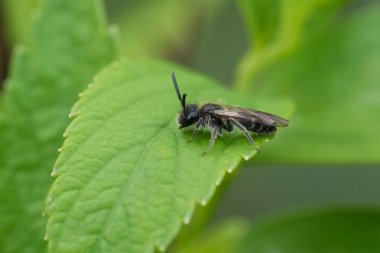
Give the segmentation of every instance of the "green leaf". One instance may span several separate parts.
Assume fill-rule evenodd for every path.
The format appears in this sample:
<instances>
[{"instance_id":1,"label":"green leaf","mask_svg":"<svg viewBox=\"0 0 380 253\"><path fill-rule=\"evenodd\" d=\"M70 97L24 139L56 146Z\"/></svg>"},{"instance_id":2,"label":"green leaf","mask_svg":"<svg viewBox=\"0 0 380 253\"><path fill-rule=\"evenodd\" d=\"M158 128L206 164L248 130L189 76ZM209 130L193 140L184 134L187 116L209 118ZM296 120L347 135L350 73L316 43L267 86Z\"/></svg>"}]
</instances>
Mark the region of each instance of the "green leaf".
<instances>
[{"instance_id":1,"label":"green leaf","mask_svg":"<svg viewBox=\"0 0 380 253\"><path fill-rule=\"evenodd\" d=\"M227 2L226 0L212 1L195 0L191 1L183 1L163 0L159 1L151 0L137 1L133 3L128 2L122 12L114 17L114 21L119 25L123 42L123 50L128 57L155 56L163 56L182 57L181 54L184 54L193 46L194 38L201 25L204 26L217 11ZM116 3L116 7L120 9L119 3Z\"/></svg>"},{"instance_id":2,"label":"green leaf","mask_svg":"<svg viewBox=\"0 0 380 253\"><path fill-rule=\"evenodd\" d=\"M359 9L347 16L317 40L306 44L295 54L285 59L264 73L257 84L256 93L261 94L288 94L296 100L298 110L288 131L280 136L278 145L272 145L266 153L261 158L267 161L292 162L303 163L307 162L322 163L380 163L379 148L380 132L378 131L380 108L380 77L377 70L380 65L380 34L376 31L380 23L380 4L373 4L363 8Z\"/></svg>"},{"instance_id":3,"label":"green leaf","mask_svg":"<svg viewBox=\"0 0 380 253\"><path fill-rule=\"evenodd\" d=\"M110 67L100 74L74 107L71 114L75 119L65 132L67 138L53 172L57 177L48 196L46 212L49 216L47 231L50 252L153 252L154 248L165 250L178 232L182 224L189 222L196 204L205 205L212 196L217 185L221 183L225 173L233 171L243 158L250 159L256 152L239 132L227 134L217 140L211 152L205 156L200 155L206 150L210 137L209 133L200 133L196 140L190 144L185 143L191 136L191 130L178 130L176 118L180 106L171 81L171 72L175 70L181 91L188 93L188 102L213 101L223 98L226 103L257 108L286 116L291 104L283 100L272 101L256 99L254 104L250 97L222 88L213 81L174 65L150 61L124 61ZM261 146L262 139L255 138Z\"/></svg>"},{"instance_id":4,"label":"green leaf","mask_svg":"<svg viewBox=\"0 0 380 253\"><path fill-rule=\"evenodd\" d=\"M203 243L203 236L213 238L215 237L211 234L216 232L217 233L225 227L230 227L229 225L238 227L243 227L244 220L240 220L234 219L229 222L222 223L221 225L211 231L212 233L209 233L208 228L210 222L215 215L220 202L226 192L229 188L231 183L236 177L237 171L235 170L234 172L226 174L223 179L223 184L217 187L212 197L206 206L197 205L192 214L191 223L181 228L175 239L167 250L167 252L172 252L173 248L175 250L179 248L183 250L187 249L190 245L199 243L198 241L206 246L208 239L204 239L205 242ZM225 233L221 231L221 235Z\"/></svg>"},{"instance_id":5,"label":"green leaf","mask_svg":"<svg viewBox=\"0 0 380 253\"><path fill-rule=\"evenodd\" d=\"M254 85L258 75L298 48L305 40L309 40L319 34L327 24L331 23L332 19L344 3L348 2L348 0L311 0L307 1L287 0L280 1L278 0L237 0L249 31L251 35L251 47L241 60L238 66L236 76L236 85L243 90L247 90Z\"/></svg>"},{"instance_id":6,"label":"green leaf","mask_svg":"<svg viewBox=\"0 0 380 253\"><path fill-rule=\"evenodd\" d=\"M237 0L238 6L239 6L248 29L248 34L249 32L251 36L251 40L254 44L256 48L259 48L265 46L270 43L274 40L278 32L280 24L281 4L281 0L258 0L254 1L250 0Z\"/></svg>"},{"instance_id":7,"label":"green leaf","mask_svg":"<svg viewBox=\"0 0 380 253\"><path fill-rule=\"evenodd\" d=\"M196 238L190 242L185 243L180 247L173 252L177 253L208 253L212 252L225 253L235 253L243 240L248 232L249 226L246 221L234 219L226 221L207 231L202 233Z\"/></svg>"},{"instance_id":8,"label":"green leaf","mask_svg":"<svg viewBox=\"0 0 380 253\"><path fill-rule=\"evenodd\" d=\"M41 11L33 22L33 28L28 44L16 50L12 62L10 77L1 98L0 123L1 134L0 153L0 252L42 252L46 244L43 240L45 223L42 216L44 200L51 182L49 175L57 155L56 151L62 141L62 133L69 120L67 116L71 106L76 99L80 91L90 82L93 75L104 65L112 61L117 54L114 42L106 28L101 4L98 0L88 1L44 0L41 5Z\"/></svg>"},{"instance_id":9,"label":"green leaf","mask_svg":"<svg viewBox=\"0 0 380 253\"><path fill-rule=\"evenodd\" d=\"M2 18L2 22L4 22L4 28L6 35L5 37L10 41L6 41L13 45L18 43L25 42L29 38L30 28L29 30L31 16L33 11L40 4L41 0L19 0L17 1L5 1L1 2L2 12L1 10Z\"/></svg>"},{"instance_id":10,"label":"green leaf","mask_svg":"<svg viewBox=\"0 0 380 253\"><path fill-rule=\"evenodd\" d=\"M380 252L380 235L379 231L380 223L380 213L378 209L362 208L339 208L341 209L298 213L287 216L281 216L276 218L268 219L259 223L253 223L251 230L242 244L241 249L235 252L242 253L254 252L267 253L273 252L280 253L318 253L322 252L327 253L343 252L347 253L368 252Z\"/></svg>"}]
</instances>

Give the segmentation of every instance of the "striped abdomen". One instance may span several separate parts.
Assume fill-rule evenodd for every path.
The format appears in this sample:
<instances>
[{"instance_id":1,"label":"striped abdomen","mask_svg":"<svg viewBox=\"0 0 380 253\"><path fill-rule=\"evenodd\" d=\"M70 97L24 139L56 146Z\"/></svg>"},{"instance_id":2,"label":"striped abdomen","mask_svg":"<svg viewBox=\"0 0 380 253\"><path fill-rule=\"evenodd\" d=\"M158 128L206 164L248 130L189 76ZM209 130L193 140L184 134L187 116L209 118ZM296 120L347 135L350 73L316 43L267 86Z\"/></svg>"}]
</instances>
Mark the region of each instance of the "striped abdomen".
<instances>
[{"instance_id":1,"label":"striped abdomen","mask_svg":"<svg viewBox=\"0 0 380 253\"><path fill-rule=\"evenodd\" d=\"M276 132L277 129L276 126L267 125L263 123L259 122L255 122L243 121L240 123L243 124L247 129L248 130L256 133L259 135L270 135Z\"/></svg>"}]
</instances>

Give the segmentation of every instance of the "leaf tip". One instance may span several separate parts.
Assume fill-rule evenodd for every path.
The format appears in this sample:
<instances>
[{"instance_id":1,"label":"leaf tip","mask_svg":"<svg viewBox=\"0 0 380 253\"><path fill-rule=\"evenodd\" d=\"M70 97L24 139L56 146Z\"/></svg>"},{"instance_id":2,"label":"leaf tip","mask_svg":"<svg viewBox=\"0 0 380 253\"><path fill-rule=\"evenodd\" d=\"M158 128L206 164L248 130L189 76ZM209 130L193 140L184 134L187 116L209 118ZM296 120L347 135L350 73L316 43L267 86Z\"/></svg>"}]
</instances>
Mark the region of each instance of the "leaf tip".
<instances>
[{"instance_id":1,"label":"leaf tip","mask_svg":"<svg viewBox=\"0 0 380 253\"><path fill-rule=\"evenodd\" d=\"M257 154L257 151L256 150L249 153L245 154L243 154L242 157L245 161L247 161L251 158L256 154Z\"/></svg>"},{"instance_id":2,"label":"leaf tip","mask_svg":"<svg viewBox=\"0 0 380 253\"><path fill-rule=\"evenodd\" d=\"M208 201L208 199L204 198L206 199L203 199L199 202L201 206L206 206Z\"/></svg>"},{"instance_id":3,"label":"leaf tip","mask_svg":"<svg viewBox=\"0 0 380 253\"><path fill-rule=\"evenodd\" d=\"M222 182L224 178L225 174L224 171L217 179L215 183L215 186L219 186Z\"/></svg>"},{"instance_id":4,"label":"leaf tip","mask_svg":"<svg viewBox=\"0 0 380 253\"><path fill-rule=\"evenodd\" d=\"M210 190L208 192L203 198L203 199L200 200L199 203L201 206L206 206L210 199L211 199L215 192L216 186L214 185L215 186L211 186Z\"/></svg>"},{"instance_id":5,"label":"leaf tip","mask_svg":"<svg viewBox=\"0 0 380 253\"><path fill-rule=\"evenodd\" d=\"M73 110L69 113L68 117L71 119L79 115L79 112L74 110Z\"/></svg>"},{"instance_id":6,"label":"leaf tip","mask_svg":"<svg viewBox=\"0 0 380 253\"><path fill-rule=\"evenodd\" d=\"M166 251L166 247L162 245L156 245L157 249L161 252L165 252Z\"/></svg>"},{"instance_id":7,"label":"leaf tip","mask_svg":"<svg viewBox=\"0 0 380 253\"><path fill-rule=\"evenodd\" d=\"M232 173L234 170L234 166L232 166L226 170L228 174L229 173Z\"/></svg>"},{"instance_id":8,"label":"leaf tip","mask_svg":"<svg viewBox=\"0 0 380 253\"><path fill-rule=\"evenodd\" d=\"M58 171L59 173L58 168L54 167L52 170L51 175L51 177L55 177L58 176Z\"/></svg>"},{"instance_id":9,"label":"leaf tip","mask_svg":"<svg viewBox=\"0 0 380 253\"><path fill-rule=\"evenodd\" d=\"M53 201L52 197L48 197L47 200L48 205L49 204Z\"/></svg>"},{"instance_id":10,"label":"leaf tip","mask_svg":"<svg viewBox=\"0 0 380 253\"><path fill-rule=\"evenodd\" d=\"M69 131L66 130L63 134L62 136L63 138L67 138L69 135Z\"/></svg>"},{"instance_id":11,"label":"leaf tip","mask_svg":"<svg viewBox=\"0 0 380 253\"><path fill-rule=\"evenodd\" d=\"M185 215L185 217L183 219L183 223L186 225L188 225L190 222L192 218L194 211L194 207L195 209L194 205Z\"/></svg>"}]
</instances>

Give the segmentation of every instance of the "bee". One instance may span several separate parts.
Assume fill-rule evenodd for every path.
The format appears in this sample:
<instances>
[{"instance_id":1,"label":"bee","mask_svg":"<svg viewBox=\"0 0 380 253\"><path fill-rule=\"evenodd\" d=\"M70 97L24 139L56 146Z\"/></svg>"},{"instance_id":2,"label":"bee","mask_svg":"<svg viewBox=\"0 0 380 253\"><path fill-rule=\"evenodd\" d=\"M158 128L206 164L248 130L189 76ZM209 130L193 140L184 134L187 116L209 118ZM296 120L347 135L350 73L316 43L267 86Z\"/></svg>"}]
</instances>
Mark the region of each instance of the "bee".
<instances>
[{"instance_id":1,"label":"bee","mask_svg":"<svg viewBox=\"0 0 380 253\"><path fill-rule=\"evenodd\" d=\"M222 131L223 129L229 132L233 131L234 126L241 131L253 147L255 149L259 152L261 151L251 136L249 131L253 132L260 136L271 135L275 133L278 127L284 127L288 126L288 120L275 115L251 109L234 106L207 103L202 105L192 104L186 105L186 92L181 97L174 71L172 77L173 84L182 108L178 118L179 129L181 129L195 124L192 137L188 142L192 142L200 129L208 127L211 129L211 138L207 150L201 154L204 155L208 154L211 150L217 137L222 135Z\"/></svg>"}]
</instances>

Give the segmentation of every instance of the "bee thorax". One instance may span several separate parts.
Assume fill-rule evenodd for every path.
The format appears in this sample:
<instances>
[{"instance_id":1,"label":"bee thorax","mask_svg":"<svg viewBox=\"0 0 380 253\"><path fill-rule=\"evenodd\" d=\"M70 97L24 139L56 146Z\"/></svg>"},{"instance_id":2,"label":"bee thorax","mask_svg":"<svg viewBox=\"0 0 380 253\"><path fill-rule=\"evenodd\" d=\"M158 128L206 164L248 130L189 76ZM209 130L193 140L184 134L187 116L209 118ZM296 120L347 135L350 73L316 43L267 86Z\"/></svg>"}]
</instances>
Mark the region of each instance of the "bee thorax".
<instances>
[{"instance_id":1,"label":"bee thorax","mask_svg":"<svg viewBox=\"0 0 380 253\"><path fill-rule=\"evenodd\" d=\"M213 113L212 112L212 111L217 110L223 109L222 108L220 105L208 103L203 105L202 105L199 110L201 114Z\"/></svg>"}]
</instances>

